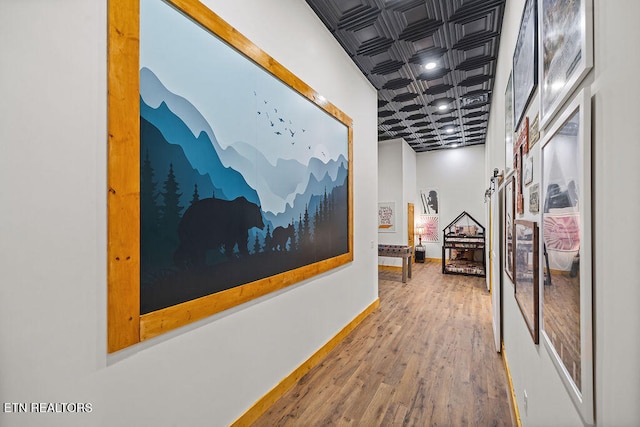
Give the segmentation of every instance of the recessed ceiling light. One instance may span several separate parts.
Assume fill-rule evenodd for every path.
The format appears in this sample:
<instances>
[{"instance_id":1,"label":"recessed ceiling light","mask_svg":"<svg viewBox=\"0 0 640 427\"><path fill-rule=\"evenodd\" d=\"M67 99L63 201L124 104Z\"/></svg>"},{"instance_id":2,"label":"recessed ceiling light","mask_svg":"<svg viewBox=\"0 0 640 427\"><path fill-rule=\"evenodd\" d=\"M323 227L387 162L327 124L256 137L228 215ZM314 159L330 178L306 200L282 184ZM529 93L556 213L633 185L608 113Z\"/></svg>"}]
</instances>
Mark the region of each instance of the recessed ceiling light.
<instances>
[{"instance_id":1,"label":"recessed ceiling light","mask_svg":"<svg viewBox=\"0 0 640 427\"><path fill-rule=\"evenodd\" d=\"M448 105L446 104L440 104L438 107L439 110L444 110L448 109Z\"/></svg>"},{"instance_id":2,"label":"recessed ceiling light","mask_svg":"<svg viewBox=\"0 0 640 427\"><path fill-rule=\"evenodd\" d=\"M450 128L446 128L445 131L447 133L452 133L454 132L454 128L452 127L448 127Z\"/></svg>"},{"instance_id":3,"label":"recessed ceiling light","mask_svg":"<svg viewBox=\"0 0 640 427\"><path fill-rule=\"evenodd\" d=\"M451 148L457 148L458 146L458 144L453 144L452 143Z\"/></svg>"},{"instance_id":4,"label":"recessed ceiling light","mask_svg":"<svg viewBox=\"0 0 640 427\"><path fill-rule=\"evenodd\" d=\"M425 69L430 70L436 68L437 64L436 62L430 62L424 65Z\"/></svg>"}]
</instances>

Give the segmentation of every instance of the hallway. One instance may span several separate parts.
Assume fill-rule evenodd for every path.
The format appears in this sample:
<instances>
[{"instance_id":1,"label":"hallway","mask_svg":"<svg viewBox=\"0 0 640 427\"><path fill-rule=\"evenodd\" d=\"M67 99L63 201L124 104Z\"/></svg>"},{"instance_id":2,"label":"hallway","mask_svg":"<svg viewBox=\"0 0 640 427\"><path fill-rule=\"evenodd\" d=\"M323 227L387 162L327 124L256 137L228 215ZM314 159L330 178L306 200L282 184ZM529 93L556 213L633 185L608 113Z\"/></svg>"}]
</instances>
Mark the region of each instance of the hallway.
<instances>
[{"instance_id":1,"label":"hallway","mask_svg":"<svg viewBox=\"0 0 640 427\"><path fill-rule=\"evenodd\" d=\"M255 426L309 426L332 425L373 426L513 426L506 376L500 355L494 351L491 321L491 298L483 278L441 274L441 265L438 261L422 264L414 264L413 277L404 285L398 272L384 270L379 272L380 307L367 318L318 365L314 368L256 421Z\"/></svg>"}]
</instances>

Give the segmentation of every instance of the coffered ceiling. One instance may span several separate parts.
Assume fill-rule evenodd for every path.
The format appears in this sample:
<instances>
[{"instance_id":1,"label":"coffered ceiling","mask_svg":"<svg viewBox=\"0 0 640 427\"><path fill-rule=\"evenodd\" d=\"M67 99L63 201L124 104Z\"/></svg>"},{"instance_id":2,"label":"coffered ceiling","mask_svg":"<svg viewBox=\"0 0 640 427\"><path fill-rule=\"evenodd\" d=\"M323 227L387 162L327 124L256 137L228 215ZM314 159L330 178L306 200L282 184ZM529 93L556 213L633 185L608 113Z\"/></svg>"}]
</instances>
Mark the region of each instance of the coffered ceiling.
<instances>
[{"instance_id":1,"label":"coffered ceiling","mask_svg":"<svg viewBox=\"0 0 640 427\"><path fill-rule=\"evenodd\" d=\"M484 144L492 94L505 0L306 0L363 73L378 91L378 140L404 138L416 152Z\"/></svg>"}]
</instances>

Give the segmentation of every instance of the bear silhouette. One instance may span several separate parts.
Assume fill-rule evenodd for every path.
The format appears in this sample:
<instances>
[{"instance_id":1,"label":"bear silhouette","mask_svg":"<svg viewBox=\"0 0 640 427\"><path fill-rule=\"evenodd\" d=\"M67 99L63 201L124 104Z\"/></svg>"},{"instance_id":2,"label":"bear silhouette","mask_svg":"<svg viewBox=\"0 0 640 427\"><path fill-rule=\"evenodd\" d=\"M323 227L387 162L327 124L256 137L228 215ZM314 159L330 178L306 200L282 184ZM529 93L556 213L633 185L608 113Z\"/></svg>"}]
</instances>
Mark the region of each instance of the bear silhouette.
<instances>
[{"instance_id":1,"label":"bear silhouette","mask_svg":"<svg viewBox=\"0 0 640 427\"><path fill-rule=\"evenodd\" d=\"M211 250L218 250L222 247L227 258L231 258L233 254L233 249L237 245L240 255L248 255L248 230L255 227L260 229L264 228L260 207L243 197L239 197L231 201L213 198L201 199L190 206L185 212L178 226L179 247L174 253L174 262L177 266L184 267L189 264L196 265L204 265L206 260L206 251Z\"/></svg>"},{"instance_id":2,"label":"bear silhouette","mask_svg":"<svg viewBox=\"0 0 640 427\"><path fill-rule=\"evenodd\" d=\"M291 223L287 227L277 226L273 231L272 235L271 248L273 250L283 251L286 250L286 246L289 239L293 239L294 231L294 227Z\"/></svg>"}]
</instances>

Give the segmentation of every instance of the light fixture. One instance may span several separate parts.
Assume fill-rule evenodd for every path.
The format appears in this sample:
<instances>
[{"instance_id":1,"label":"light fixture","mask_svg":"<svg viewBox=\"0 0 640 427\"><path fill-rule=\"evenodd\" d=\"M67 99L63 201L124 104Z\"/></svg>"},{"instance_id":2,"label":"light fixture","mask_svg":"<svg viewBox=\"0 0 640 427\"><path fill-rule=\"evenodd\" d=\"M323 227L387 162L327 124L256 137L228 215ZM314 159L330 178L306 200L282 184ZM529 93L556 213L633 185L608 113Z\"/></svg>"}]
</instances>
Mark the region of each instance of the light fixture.
<instances>
[{"instance_id":1,"label":"light fixture","mask_svg":"<svg viewBox=\"0 0 640 427\"><path fill-rule=\"evenodd\" d=\"M454 131L454 128L453 127L449 127L445 129L445 132L450 134L451 133L455 132Z\"/></svg>"},{"instance_id":2,"label":"light fixture","mask_svg":"<svg viewBox=\"0 0 640 427\"><path fill-rule=\"evenodd\" d=\"M424 65L425 69L430 70L435 69L437 65L437 63L435 62L429 62Z\"/></svg>"},{"instance_id":3,"label":"light fixture","mask_svg":"<svg viewBox=\"0 0 640 427\"><path fill-rule=\"evenodd\" d=\"M446 104L440 104L438 107L439 110L444 110L448 109L448 105Z\"/></svg>"},{"instance_id":4,"label":"light fixture","mask_svg":"<svg viewBox=\"0 0 640 427\"><path fill-rule=\"evenodd\" d=\"M419 239L419 244L421 247L422 243L421 240L423 235L425 231L425 227L421 225L420 225L416 227L416 234L418 235Z\"/></svg>"},{"instance_id":5,"label":"light fixture","mask_svg":"<svg viewBox=\"0 0 640 427\"><path fill-rule=\"evenodd\" d=\"M453 148L457 148L458 146L458 144L453 144L449 147Z\"/></svg>"}]
</instances>

